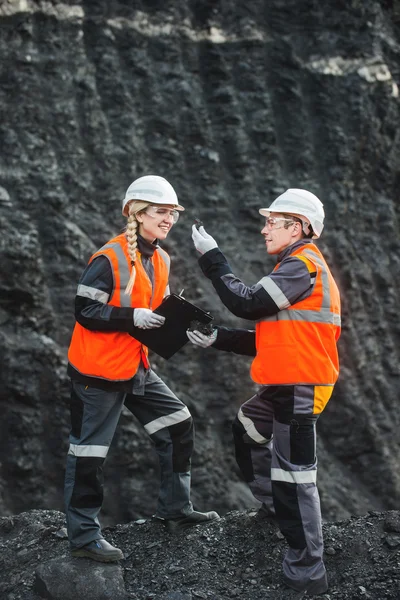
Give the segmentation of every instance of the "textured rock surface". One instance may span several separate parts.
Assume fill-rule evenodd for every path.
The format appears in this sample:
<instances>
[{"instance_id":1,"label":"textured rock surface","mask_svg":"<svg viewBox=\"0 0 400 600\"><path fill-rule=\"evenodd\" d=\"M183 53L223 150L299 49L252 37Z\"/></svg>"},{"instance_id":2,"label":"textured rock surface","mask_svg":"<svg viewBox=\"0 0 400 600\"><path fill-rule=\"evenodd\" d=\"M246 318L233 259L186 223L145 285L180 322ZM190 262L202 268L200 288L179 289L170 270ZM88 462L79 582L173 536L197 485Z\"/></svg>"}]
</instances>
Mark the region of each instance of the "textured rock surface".
<instances>
[{"instance_id":1,"label":"textured rock surface","mask_svg":"<svg viewBox=\"0 0 400 600\"><path fill-rule=\"evenodd\" d=\"M106 569L102 564L91 563L90 570L86 561L78 561L56 558L41 564L36 568L34 590L39 597L64 600L75 600L82 597L86 600L125 600L126 594L122 568L116 564L108 565Z\"/></svg>"},{"instance_id":2,"label":"textured rock surface","mask_svg":"<svg viewBox=\"0 0 400 600\"><path fill-rule=\"evenodd\" d=\"M198 215L230 259L233 270L251 285L274 266L263 248L257 209L289 186L308 187L323 198L328 219L321 243L343 293L343 334L339 344L343 371L332 400L319 423L319 479L324 517L331 520L398 506L400 495L398 390L400 381L398 300L400 267L399 208L400 161L399 108L400 3L386 1L316 2L309 0L235 2L186 0L110 1L4 0L0 5L0 108L4 116L0 124L0 300L1 345L0 514L8 515L32 508L62 509L62 482L68 431L68 382L65 374L66 352L73 323L73 299L77 280L91 252L124 226L119 203L127 186L136 176L153 171L170 179L187 211L164 245L173 258L172 288L214 313L217 323L244 325L224 310L207 280L201 279L190 237L191 221ZM252 395L255 388L248 376L249 359L186 347L168 362L153 356L154 367L194 413L198 441L193 463L193 501L200 508L216 508L222 512L254 505L234 465L230 423L240 403ZM107 489L103 515L104 523L123 522L153 513L157 491L157 462L146 436L127 413L123 415L106 468Z\"/></svg>"},{"instance_id":3,"label":"textured rock surface","mask_svg":"<svg viewBox=\"0 0 400 600\"><path fill-rule=\"evenodd\" d=\"M125 558L116 565L97 563L88 559L70 558L65 532L64 516L61 512L32 510L12 517L0 517L0 597L5 600L71 600L75 598L125 600L219 600L237 598L245 600L283 600L294 596L282 585L281 564L286 545L275 525L258 521L253 510L228 512L220 521L172 535L161 525L150 520L141 524L131 523L109 528L104 532L108 540L122 549ZM325 559L329 582L329 592L320 596L321 600L398 600L400 581L400 512L395 510L384 513L372 512L366 515L324 525Z\"/></svg>"}]
</instances>

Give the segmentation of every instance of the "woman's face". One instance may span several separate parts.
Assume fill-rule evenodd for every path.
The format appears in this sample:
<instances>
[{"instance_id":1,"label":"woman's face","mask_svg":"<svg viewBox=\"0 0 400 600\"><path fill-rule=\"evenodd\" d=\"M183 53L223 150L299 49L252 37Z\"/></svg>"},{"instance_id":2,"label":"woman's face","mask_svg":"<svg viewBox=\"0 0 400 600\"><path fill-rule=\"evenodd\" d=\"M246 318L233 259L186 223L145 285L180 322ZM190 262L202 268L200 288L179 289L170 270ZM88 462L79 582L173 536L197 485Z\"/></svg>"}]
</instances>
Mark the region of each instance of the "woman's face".
<instances>
[{"instance_id":1,"label":"woman's face","mask_svg":"<svg viewBox=\"0 0 400 600\"><path fill-rule=\"evenodd\" d=\"M145 211L138 213L136 218L139 223L139 233L143 238L152 243L156 239L164 240L172 227L178 219L179 213L175 210L173 205L150 205Z\"/></svg>"}]
</instances>

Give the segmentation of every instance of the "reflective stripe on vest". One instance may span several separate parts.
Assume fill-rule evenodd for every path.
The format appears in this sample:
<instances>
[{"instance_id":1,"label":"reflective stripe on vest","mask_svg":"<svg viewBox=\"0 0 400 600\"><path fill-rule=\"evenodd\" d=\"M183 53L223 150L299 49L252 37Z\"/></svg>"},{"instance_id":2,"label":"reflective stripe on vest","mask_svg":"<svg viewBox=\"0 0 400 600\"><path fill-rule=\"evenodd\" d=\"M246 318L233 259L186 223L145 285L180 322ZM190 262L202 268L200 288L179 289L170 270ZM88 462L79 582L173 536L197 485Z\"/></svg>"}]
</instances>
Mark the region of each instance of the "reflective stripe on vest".
<instances>
[{"instance_id":1,"label":"reflective stripe on vest","mask_svg":"<svg viewBox=\"0 0 400 600\"><path fill-rule=\"evenodd\" d=\"M124 332L111 332L91 331L76 323L73 333L68 354L69 362L76 370L84 375L109 381L128 381L136 374L141 358L148 367L148 349L129 334ZM109 260L113 277L113 289L108 299L104 302L108 294L86 286L78 286L78 294L106 303L110 306L123 307L139 307L155 309L162 301L168 282L170 260L168 254L163 250L157 248L151 260L154 268L154 286L150 280L141 263L140 253L135 264L136 272L135 284L131 296L127 295L124 291L130 276L130 258L127 252L127 243L125 235L121 234L107 243L91 257L89 263L98 256L103 255Z\"/></svg>"},{"instance_id":2,"label":"reflective stripe on vest","mask_svg":"<svg viewBox=\"0 0 400 600\"><path fill-rule=\"evenodd\" d=\"M131 297L124 292L125 289L130 277L130 265L129 260L124 252L120 242L107 242L98 252L94 254L90 261L90 262L96 257L101 254L104 254L106 250L112 249L115 253L118 262L119 280L120 296L118 305L122 307L131 307ZM111 296L112 297L115 291L115 287ZM115 277L113 281L115 286ZM113 266L111 262L111 266L113 270Z\"/></svg>"},{"instance_id":3,"label":"reflective stripe on vest","mask_svg":"<svg viewBox=\"0 0 400 600\"><path fill-rule=\"evenodd\" d=\"M340 314L340 298L338 288L322 255L316 246L312 244L295 250L290 256L305 256L311 263L317 272L312 292L309 297L292 305L287 306L274 315L262 319L256 323L256 342L257 354L251 366L251 376L258 384L288 384L299 385L303 384L332 385L336 382L339 368L336 342L340 334L341 319ZM282 299L281 305L285 305L283 293L280 297L274 289L274 296ZM274 269L279 269L279 263ZM263 286L267 289L268 285Z\"/></svg>"}]
</instances>

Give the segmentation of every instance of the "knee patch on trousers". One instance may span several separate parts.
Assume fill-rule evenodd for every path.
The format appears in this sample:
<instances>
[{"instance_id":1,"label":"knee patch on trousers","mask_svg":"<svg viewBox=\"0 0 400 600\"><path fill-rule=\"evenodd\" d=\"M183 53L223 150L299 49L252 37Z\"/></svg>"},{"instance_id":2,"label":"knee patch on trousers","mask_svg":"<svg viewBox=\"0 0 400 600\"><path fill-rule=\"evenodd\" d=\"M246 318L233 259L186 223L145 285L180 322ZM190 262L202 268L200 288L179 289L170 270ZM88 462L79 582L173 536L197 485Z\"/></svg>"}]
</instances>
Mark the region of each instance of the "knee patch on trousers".
<instances>
[{"instance_id":1,"label":"knee patch on trousers","mask_svg":"<svg viewBox=\"0 0 400 600\"><path fill-rule=\"evenodd\" d=\"M70 404L71 434L76 438L80 438L81 434L82 424L83 417L84 405L82 401L76 393L73 387L71 391Z\"/></svg>"},{"instance_id":2,"label":"knee patch on trousers","mask_svg":"<svg viewBox=\"0 0 400 600\"><path fill-rule=\"evenodd\" d=\"M193 420L191 417L168 428L172 443L173 448L172 453L173 471L177 473L182 473L190 471L191 457L193 452L194 442L194 429Z\"/></svg>"},{"instance_id":3,"label":"knee patch on trousers","mask_svg":"<svg viewBox=\"0 0 400 600\"><path fill-rule=\"evenodd\" d=\"M254 480L254 472L251 451L251 446L245 442L244 437L246 434L246 430L236 416L232 424L232 431L234 440L236 461L246 482L250 482Z\"/></svg>"},{"instance_id":4,"label":"knee patch on trousers","mask_svg":"<svg viewBox=\"0 0 400 600\"><path fill-rule=\"evenodd\" d=\"M96 508L102 506L103 496L103 471L102 466L105 458L95 457L78 457L76 460L74 485L71 500L71 506L78 508Z\"/></svg>"}]
</instances>

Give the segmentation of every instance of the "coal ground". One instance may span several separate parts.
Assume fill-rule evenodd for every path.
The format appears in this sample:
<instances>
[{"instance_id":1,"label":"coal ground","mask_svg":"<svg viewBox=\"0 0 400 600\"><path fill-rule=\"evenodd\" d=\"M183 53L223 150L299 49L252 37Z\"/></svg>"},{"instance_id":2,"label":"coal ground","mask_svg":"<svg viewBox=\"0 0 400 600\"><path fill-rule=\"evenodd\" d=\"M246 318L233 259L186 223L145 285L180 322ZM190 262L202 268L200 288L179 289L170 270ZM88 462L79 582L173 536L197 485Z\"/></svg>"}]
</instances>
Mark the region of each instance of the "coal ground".
<instances>
[{"instance_id":1,"label":"coal ground","mask_svg":"<svg viewBox=\"0 0 400 600\"><path fill-rule=\"evenodd\" d=\"M273 522L258 520L256 508L243 511L230 511L220 521L173 534L152 519L141 520L104 529L105 537L124 551L125 559L119 563L125 589L123 598L135 600L212 600L234 598L245 600L278 600L293 597L281 582L281 561L287 544ZM326 600L368 599L373 600L400 599L400 511L379 512L372 511L365 515L323 524L325 543L325 559L330 583L328 592L317 597ZM104 575L116 566L95 563L87 559L70 558L63 513L57 511L33 510L10 517L0 518L0 600L35 600L44 597L60 600L75 597L73 577L68 577L62 584L63 592L56 594L47 591L43 597L38 585L38 570L50 562L59 562L61 571L73 573L83 569L88 574L96 568ZM101 596L99 591L99 598L114 598L113 594Z\"/></svg>"}]
</instances>

